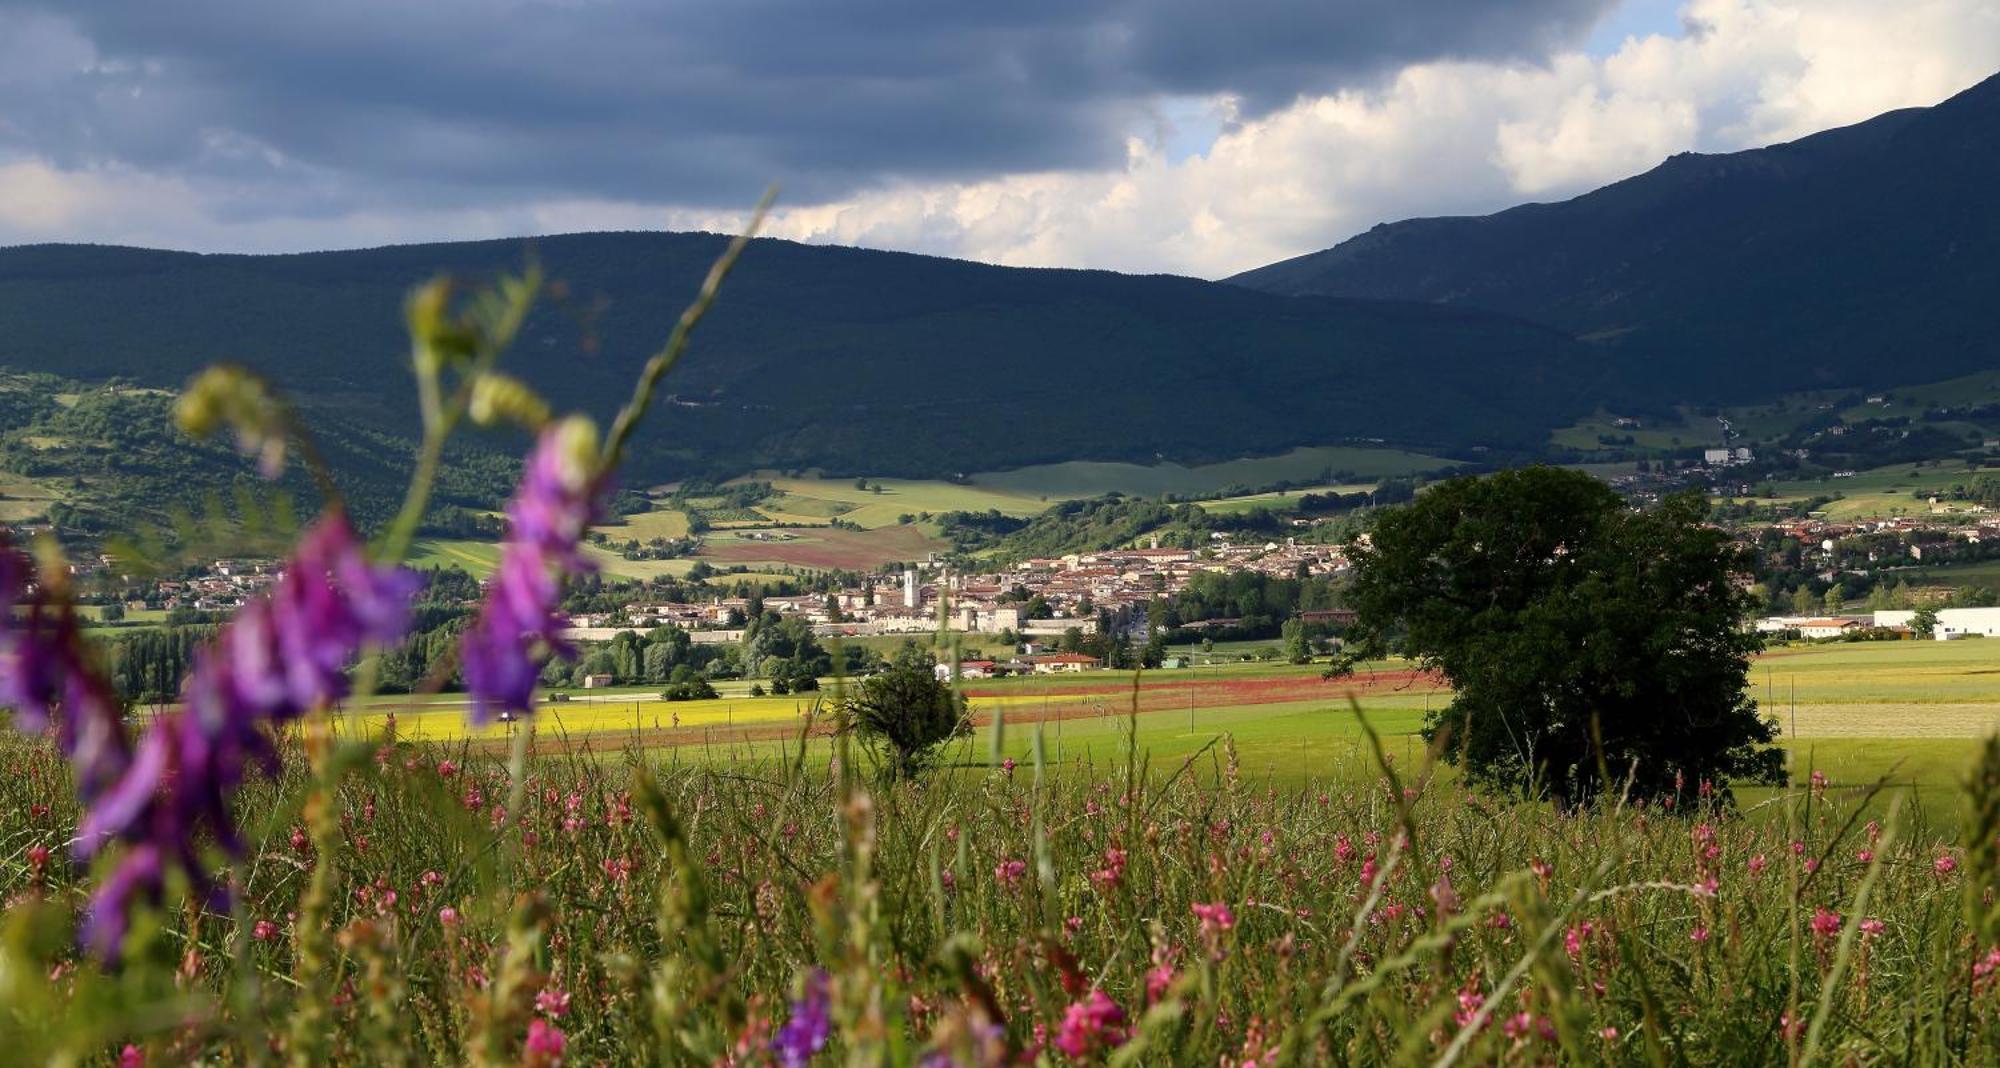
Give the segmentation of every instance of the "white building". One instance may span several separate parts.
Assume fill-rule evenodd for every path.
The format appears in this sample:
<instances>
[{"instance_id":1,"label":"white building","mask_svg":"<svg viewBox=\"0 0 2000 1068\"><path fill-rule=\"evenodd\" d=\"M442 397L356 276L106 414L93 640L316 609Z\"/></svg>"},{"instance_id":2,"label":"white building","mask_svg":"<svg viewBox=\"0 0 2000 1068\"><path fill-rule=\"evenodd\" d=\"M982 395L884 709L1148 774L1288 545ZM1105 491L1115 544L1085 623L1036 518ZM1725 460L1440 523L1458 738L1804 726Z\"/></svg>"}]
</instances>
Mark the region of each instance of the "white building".
<instances>
[{"instance_id":1,"label":"white building","mask_svg":"<svg viewBox=\"0 0 2000 1068\"><path fill-rule=\"evenodd\" d=\"M1938 619L1934 634L1936 640L1950 640L1972 636L1989 637L2000 637L2000 607L1975 607L1971 608L1947 608L1936 611ZM1874 612L1874 624L1879 627L1909 627L1916 612L1909 610L1891 610Z\"/></svg>"}]
</instances>

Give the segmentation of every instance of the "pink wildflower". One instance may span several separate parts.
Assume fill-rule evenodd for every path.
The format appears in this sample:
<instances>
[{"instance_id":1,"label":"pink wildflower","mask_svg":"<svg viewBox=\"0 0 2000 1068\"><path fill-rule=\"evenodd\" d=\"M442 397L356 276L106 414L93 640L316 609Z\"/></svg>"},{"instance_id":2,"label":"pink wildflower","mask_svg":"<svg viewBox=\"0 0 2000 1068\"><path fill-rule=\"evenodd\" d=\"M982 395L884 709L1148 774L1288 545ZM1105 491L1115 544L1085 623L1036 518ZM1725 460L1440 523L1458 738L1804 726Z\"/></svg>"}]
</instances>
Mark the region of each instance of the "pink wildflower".
<instances>
[{"instance_id":1,"label":"pink wildflower","mask_svg":"<svg viewBox=\"0 0 2000 1068\"><path fill-rule=\"evenodd\" d=\"M554 1019L560 1019L568 1014L572 998L570 993L554 988L546 988L537 993L535 1000L536 1010Z\"/></svg>"},{"instance_id":2,"label":"pink wildflower","mask_svg":"<svg viewBox=\"0 0 2000 1068\"><path fill-rule=\"evenodd\" d=\"M561 1029L538 1017L530 1021L524 1047L524 1063L539 1066L553 1066L562 1064L566 1045L566 1036Z\"/></svg>"},{"instance_id":3,"label":"pink wildflower","mask_svg":"<svg viewBox=\"0 0 2000 1068\"><path fill-rule=\"evenodd\" d=\"M1211 935L1232 930L1235 925L1235 918L1229 906L1224 903L1217 902L1207 904L1197 903L1192 906L1192 912L1199 919L1204 934Z\"/></svg>"},{"instance_id":4,"label":"pink wildflower","mask_svg":"<svg viewBox=\"0 0 2000 1068\"><path fill-rule=\"evenodd\" d=\"M1088 997L1069 1006L1057 1034L1054 1045L1071 1059L1081 1060L1096 1053L1122 1045L1128 1037L1125 1012L1101 989L1093 988Z\"/></svg>"}]
</instances>

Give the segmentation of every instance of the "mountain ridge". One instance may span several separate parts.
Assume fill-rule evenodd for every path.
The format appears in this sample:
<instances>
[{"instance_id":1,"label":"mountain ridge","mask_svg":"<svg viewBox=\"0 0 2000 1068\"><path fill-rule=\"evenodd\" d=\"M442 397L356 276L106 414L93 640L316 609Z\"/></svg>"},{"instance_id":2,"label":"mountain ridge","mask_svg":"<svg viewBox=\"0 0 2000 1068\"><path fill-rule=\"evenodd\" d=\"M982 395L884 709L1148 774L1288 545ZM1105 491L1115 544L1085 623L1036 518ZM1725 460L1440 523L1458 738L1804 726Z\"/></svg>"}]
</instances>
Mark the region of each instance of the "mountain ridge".
<instances>
[{"instance_id":1,"label":"mountain ridge","mask_svg":"<svg viewBox=\"0 0 2000 1068\"><path fill-rule=\"evenodd\" d=\"M1592 355L1561 331L1496 314L1415 303L1279 297L1198 279L1057 268L1011 268L935 257L762 239L755 240L665 391L677 401L637 445L635 476L651 479L772 467L877 475L935 476L1071 459L1204 461L1375 437L1438 449L1534 448L1550 426L1591 409ZM0 367L171 386L217 358L250 364L311 405L334 405L399 433L412 421L399 305L407 287L440 271L479 279L533 256L570 296L544 305L526 326L508 366L563 406L608 416L727 240L723 235L617 232L275 255L182 253L111 246L43 245L0 249Z\"/></svg>"},{"instance_id":2,"label":"mountain ridge","mask_svg":"<svg viewBox=\"0 0 2000 1068\"><path fill-rule=\"evenodd\" d=\"M1915 348L1935 364L1931 379L1967 373L2000 363L2000 345L1977 327L1978 294L2000 289L2000 224L1985 192L2000 182L2000 74L1934 106L1899 110L1781 144L1729 154L1678 153L1646 172L1560 202L1521 205L1485 216L1436 217L1383 224L1336 246L1238 274L1225 281L1274 293L1427 301L1508 313L1595 340L1639 388L1691 387L1689 399L1733 399L1807 385L1877 385L1897 382Z\"/></svg>"}]
</instances>

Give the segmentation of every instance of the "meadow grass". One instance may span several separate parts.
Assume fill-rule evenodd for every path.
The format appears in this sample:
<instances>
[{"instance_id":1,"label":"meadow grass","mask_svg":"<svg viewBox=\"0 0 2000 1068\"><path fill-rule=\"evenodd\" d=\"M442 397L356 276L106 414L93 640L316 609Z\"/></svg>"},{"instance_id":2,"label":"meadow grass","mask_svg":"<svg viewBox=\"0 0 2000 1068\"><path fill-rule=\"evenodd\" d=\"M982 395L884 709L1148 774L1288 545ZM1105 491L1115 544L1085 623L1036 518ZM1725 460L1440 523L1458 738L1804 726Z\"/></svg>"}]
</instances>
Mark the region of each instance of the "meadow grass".
<instances>
[{"instance_id":1,"label":"meadow grass","mask_svg":"<svg viewBox=\"0 0 2000 1068\"><path fill-rule=\"evenodd\" d=\"M2000 1011L1979 889L1993 885L1991 851L1967 850L1923 808L1902 805L1870 824L1870 795L1833 786L1791 789L1747 819L1685 796L1573 813L1471 795L1389 746L1380 755L1365 735L1314 776L1284 785L1253 777L1254 745L1225 738L1171 761L1117 744L1059 767L1036 759L941 771L919 782L876 782L863 751L843 746L837 769L795 753L713 767L626 749L599 759L536 747L513 783L504 762L469 749L382 738L364 747L335 797L339 834L321 851L301 829L310 786L294 755L277 783L253 785L240 801L251 849L233 911L175 899L138 928L129 980L78 963L64 933L88 883L64 864L23 860L29 847L59 849L74 825L61 762L39 742L7 741L0 787L0 889L9 903L0 955L0 1034L15 1061L110 1060L127 1042L149 1063L244 1062L287 1054L286 1022L309 1012L317 1050L335 1063L537 1063L527 1036L561 1032L568 1063L775 1064L773 1033L803 1011L830 1015L827 1063L1065 1064L1993 1063ZM311 878L328 878L334 957L302 970L291 917ZM826 976L824 1010L792 1003L812 975ZM1991 842L2000 816L1989 804L1971 840Z\"/></svg>"}]
</instances>

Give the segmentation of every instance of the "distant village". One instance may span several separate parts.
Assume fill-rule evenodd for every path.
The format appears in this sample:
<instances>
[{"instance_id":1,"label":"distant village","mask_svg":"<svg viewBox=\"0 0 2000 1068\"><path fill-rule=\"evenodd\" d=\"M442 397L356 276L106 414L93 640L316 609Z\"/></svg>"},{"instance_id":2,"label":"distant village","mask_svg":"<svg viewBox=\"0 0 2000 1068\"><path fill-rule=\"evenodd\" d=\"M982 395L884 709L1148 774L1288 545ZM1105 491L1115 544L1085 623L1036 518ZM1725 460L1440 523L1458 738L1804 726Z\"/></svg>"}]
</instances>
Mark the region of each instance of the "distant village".
<instances>
[{"instance_id":1,"label":"distant village","mask_svg":"<svg viewBox=\"0 0 2000 1068\"><path fill-rule=\"evenodd\" d=\"M1295 539L1241 543L1220 536L1200 550L1153 545L1030 559L1000 571L958 570L937 558L835 592L761 597L761 610L806 621L821 638L934 633L943 630L1012 636L1020 655L1011 661L974 661L961 666L967 678L1009 673L1043 674L1089 670L1103 666L1098 657L1056 648L1068 634L1095 635L1106 617L1132 620L1133 629L1143 636L1147 604L1179 592L1201 572L1255 572L1282 577L1335 575L1348 566L1340 546L1298 543ZM673 625L688 631L694 642L733 643L742 640L750 599L722 597L707 602L636 602L614 613L576 616L566 636L575 641L608 641L622 631ZM1227 628L1235 619L1201 621L1213 629Z\"/></svg>"},{"instance_id":2,"label":"distant village","mask_svg":"<svg viewBox=\"0 0 2000 1068\"><path fill-rule=\"evenodd\" d=\"M1276 577L1337 576L1349 566L1342 546L1290 539L1242 539L1241 535L1214 531L1200 548L1151 544L1028 559L1004 568L983 569L938 557L873 575L832 592L774 593L755 599L718 593L705 600L635 600L611 611L577 615L567 637L584 642L609 641L622 632L677 626L695 643L739 643L754 609L801 621L820 638L930 634L942 629L1008 638L1012 657L964 664L966 675L1074 672L1103 667L1099 658L1076 650L1076 636L1096 635L1108 623L1143 641L1149 605L1179 593L1202 572L1255 572ZM1918 610L1929 608L1923 636L1943 640L2000 634L2000 610L1986 590L1901 582L1901 572L2000 557L2000 517L1973 503L1932 501L1924 512L1879 519L1835 520L1815 516L1738 522L1729 529L1758 556L1757 576L1782 576L1827 592L1778 604L1752 625L1774 636L1815 640L1910 636ZM194 576L150 582L143 597L107 601L106 620L140 609L167 610L170 621L225 617L276 580L276 561L223 558ZM1181 632L1226 631L1239 621L1225 618L1181 622ZM1352 618L1340 609L1324 609L1305 621L1337 627ZM1722 467L1747 458L1723 452L1709 461ZM108 560L78 566L78 572L108 572Z\"/></svg>"}]
</instances>

